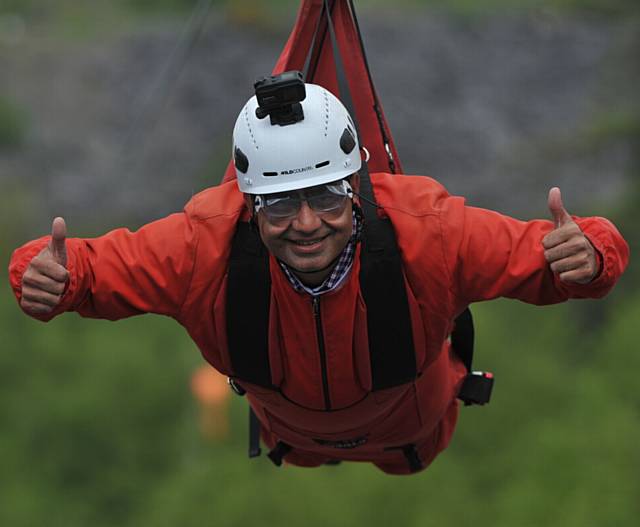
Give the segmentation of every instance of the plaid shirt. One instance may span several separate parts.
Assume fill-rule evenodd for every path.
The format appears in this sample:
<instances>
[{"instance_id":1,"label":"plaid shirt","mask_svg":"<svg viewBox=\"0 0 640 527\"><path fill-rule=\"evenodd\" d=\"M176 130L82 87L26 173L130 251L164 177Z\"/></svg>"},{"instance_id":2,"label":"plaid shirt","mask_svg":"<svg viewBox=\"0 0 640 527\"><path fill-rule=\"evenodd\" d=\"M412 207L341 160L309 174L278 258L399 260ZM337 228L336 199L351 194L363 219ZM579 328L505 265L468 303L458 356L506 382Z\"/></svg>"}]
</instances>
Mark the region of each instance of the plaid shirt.
<instances>
[{"instance_id":1,"label":"plaid shirt","mask_svg":"<svg viewBox=\"0 0 640 527\"><path fill-rule=\"evenodd\" d=\"M362 228L361 220L359 219L354 211L352 218L352 234L346 246L339 257L335 266L332 271L322 284L316 287L309 287L303 284L293 272L283 262L279 261L280 266L294 289L299 292L304 292L315 297L329 292L340 286L340 285L348 275L352 267L356 248Z\"/></svg>"}]
</instances>

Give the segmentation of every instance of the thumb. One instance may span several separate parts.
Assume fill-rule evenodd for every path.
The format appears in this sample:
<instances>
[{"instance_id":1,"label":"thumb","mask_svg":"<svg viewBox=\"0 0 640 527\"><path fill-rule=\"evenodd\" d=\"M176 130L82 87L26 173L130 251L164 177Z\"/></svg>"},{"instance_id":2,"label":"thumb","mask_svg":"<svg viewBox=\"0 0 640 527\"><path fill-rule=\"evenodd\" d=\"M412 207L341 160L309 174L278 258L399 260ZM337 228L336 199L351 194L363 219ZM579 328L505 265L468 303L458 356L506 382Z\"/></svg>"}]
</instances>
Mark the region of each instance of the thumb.
<instances>
[{"instance_id":1,"label":"thumb","mask_svg":"<svg viewBox=\"0 0 640 527\"><path fill-rule=\"evenodd\" d=\"M51 253L55 261L59 264L65 267L67 262L66 241L66 225L65 220L61 217L57 217L53 220L52 227L52 232L50 246Z\"/></svg>"},{"instance_id":2,"label":"thumb","mask_svg":"<svg viewBox=\"0 0 640 527\"><path fill-rule=\"evenodd\" d=\"M556 229L568 223L573 221L570 215L566 210L563 205L560 188L554 187L550 189L548 197L548 205Z\"/></svg>"}]
</instances>

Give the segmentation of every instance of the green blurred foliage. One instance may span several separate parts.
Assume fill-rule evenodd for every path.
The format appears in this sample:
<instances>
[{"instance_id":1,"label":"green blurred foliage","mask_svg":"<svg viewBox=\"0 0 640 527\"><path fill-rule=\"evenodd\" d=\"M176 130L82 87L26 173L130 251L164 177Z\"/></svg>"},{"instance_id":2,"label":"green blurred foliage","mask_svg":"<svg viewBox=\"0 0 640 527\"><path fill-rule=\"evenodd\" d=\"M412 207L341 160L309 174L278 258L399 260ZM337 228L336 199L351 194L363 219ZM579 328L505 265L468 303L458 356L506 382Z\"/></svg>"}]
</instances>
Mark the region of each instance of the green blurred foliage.
<instances>
[{"instance_id":1,"label":"green blurred foliage","mask_svg":"<svg viewBox=\"0 0 640 527\"><path fill-rule=\"evenodd\" d=\"M27 13L31 11L36 5L36 0L0 0L0 13Z\"/></svg>"},{"instance_id":2,"label":"green blurred foliage","mask_svg":"<svg viewBox=\"0 0 640 527\"><path fill-rule=\"evenodd\" d=\"M149 11L158 10L181 10L190 9L196 6L200 0L119 0L122 4L141 10ZM214 4L222 3L226 0L213 0Z\"/></svg>"},{"instance_id":3,"label":"green blurred foliage","mask_svg":"<svg viewBox=\"0 0 640 527\"><path fill-rule=\"evenodd\" d=\"M27 127L27 123L26 112L8 99L0 96L0 149L15 148L22 144L26 135Z\"/></svg>"}]
</instances>

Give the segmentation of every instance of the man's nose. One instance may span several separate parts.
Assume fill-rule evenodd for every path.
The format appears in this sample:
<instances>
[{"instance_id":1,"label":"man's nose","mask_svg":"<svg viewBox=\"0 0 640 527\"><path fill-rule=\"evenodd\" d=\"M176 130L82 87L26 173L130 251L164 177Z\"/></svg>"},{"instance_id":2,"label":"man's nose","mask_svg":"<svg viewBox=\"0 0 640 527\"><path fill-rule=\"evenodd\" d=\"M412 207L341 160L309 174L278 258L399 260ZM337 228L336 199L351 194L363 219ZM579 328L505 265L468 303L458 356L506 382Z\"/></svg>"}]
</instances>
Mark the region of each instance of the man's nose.
<instances>
[{"instance_id":1,"label":"man's nose","mask_svg":"<svg viewBox=\"0 0 640 527\"><path fill-rule=\"evenodd\" d=\"M303 232L312 232L319 228L322 224L322 221L318 214L309 206L306 200L302 200L301 203L300 209L297 214L292 223L292 226L295 230Z\"/></svg>"}]
</instances>

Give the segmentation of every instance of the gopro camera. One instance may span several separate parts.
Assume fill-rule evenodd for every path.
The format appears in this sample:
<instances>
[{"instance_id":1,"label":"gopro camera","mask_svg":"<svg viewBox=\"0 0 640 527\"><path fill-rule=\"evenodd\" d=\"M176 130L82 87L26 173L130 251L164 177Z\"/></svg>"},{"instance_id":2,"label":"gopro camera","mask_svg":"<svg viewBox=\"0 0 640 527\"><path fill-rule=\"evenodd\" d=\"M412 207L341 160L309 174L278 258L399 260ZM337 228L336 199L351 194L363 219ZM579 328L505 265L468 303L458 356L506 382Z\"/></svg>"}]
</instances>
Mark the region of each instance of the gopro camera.
<instances>
[{"instance_id":1,"label":"gopro camera","mask_svg":"<svg viewBox=\"0 0 640 527\"><path fill-rule=\"evenodd\" d=\"M293 70L278 75L260 78L254 85L256 95L259 106L256 110L256 115L259 119L263 119L269 114L272 125L286 126L304 120L304 114L301 102L307 97L302 72Z\"/></svg>"}]
</instances>

